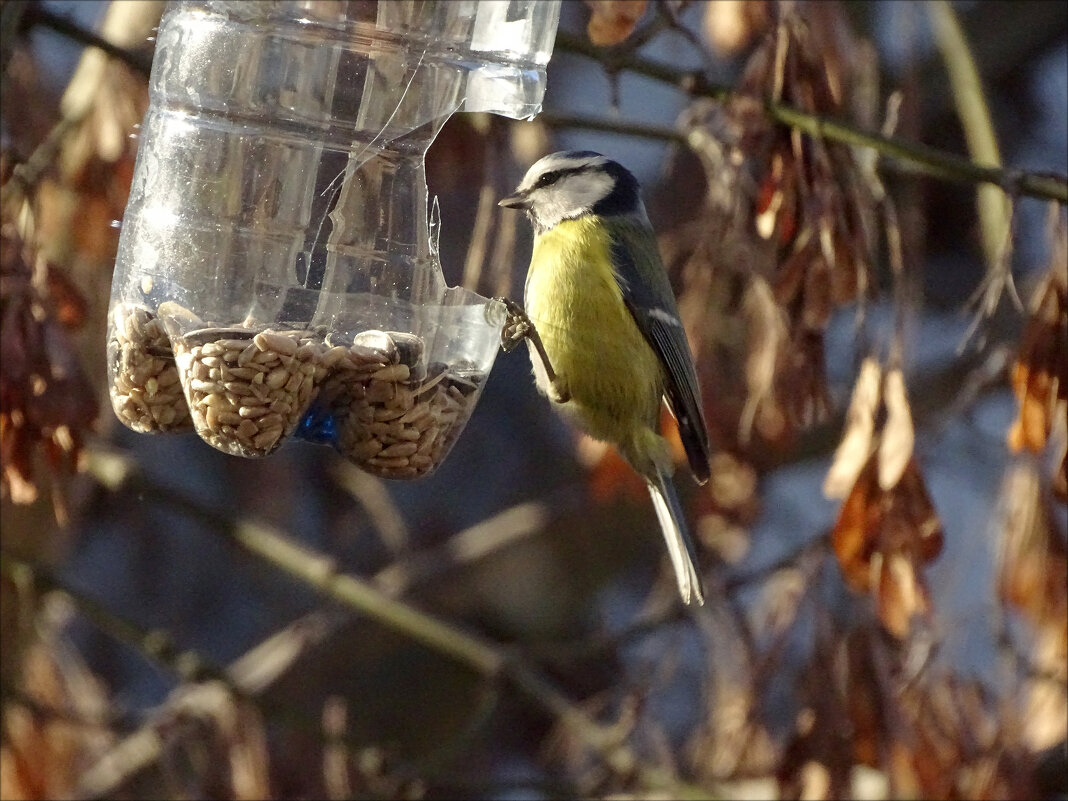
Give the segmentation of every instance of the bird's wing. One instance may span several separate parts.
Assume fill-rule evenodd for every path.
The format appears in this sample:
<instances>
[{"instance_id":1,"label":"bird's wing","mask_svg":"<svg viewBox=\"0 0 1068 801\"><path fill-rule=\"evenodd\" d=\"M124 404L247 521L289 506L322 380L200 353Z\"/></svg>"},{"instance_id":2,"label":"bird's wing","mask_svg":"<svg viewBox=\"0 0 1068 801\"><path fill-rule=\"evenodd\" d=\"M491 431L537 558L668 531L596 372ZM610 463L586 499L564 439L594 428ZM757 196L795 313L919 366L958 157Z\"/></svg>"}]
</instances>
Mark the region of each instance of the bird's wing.
<instances>
[{"instance_id":1,"label":"bird's wing","mask_svg":"<svg viewBox=\"0 0 1068 801\"><path fill-rule=\"evenodd\" d=\"M652 348L664 368L666 397L678 423L680 435L692 472L699 483L704 483L710 476L710 459L708 438L693 359L669 281L661 262L657 244L651 229L643 220L617 222L612 225L611 256L616 277L625 303L643 336ZM637 262L640 258L647 267L643 272L638 269Z\"/></svg>"}]
</instances>

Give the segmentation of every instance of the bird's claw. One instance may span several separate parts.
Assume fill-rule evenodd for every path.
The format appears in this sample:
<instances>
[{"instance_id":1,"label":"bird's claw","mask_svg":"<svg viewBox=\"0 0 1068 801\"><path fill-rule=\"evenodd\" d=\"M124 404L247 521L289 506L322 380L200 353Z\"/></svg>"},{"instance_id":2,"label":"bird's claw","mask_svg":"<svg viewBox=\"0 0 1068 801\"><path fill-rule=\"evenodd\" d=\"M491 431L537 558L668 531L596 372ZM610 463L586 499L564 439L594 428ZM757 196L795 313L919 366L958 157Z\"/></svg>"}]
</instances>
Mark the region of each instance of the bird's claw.
<instances>
[{"instance_id":1,"label":"bird's claw","mask_svg":"<svg viewBox=\"0 0 1068 801\"><path fill-rule=\"evenodd\" d=\"M536 334L533 324L519 303L508 298L500 297L494 299L504 304L507 314L507 319L501 330L501 346L505 352L510 352L522 341Z\"/></svg>"},{"instance_id":2,"label":"bird's claw","mask_svg":"<svg viewBox=\"0 0 1068 801\"><path fill-rule=\"evenodd\" d=\"M529 337L534 328L526 317L521 318L515 317L509 319L502 328L501 335L501 345L505 352L510 352L521 342Z\"/></svg>"},{"instance_id":3,"label":"bird's claw","mask_svg":"<svg viewBox=\"0 0 1068 801\"><path fill-rule=\"evenodd\" d=\"M563 380L555 373L536 328L520 304L509 298L499 297L494 299L504 304L508 317L501 330L501 344L505 352L509 352L525 339L530 341L542 362L548 381L547 393L550 400L556 403L566 403L571 397L570 392Z\"/></svg>"},{"instance_id":4,"label":"bird's claw","mask_svg":"<svg viewBox=\"0 0 1068 801\"><path fill-rule=\"evenodd\" d=\"M506 310L510 316L525 316L525 312L521 304L510 298L501 296L493 299L505 306Z\"/></svg>"}]
</instances>

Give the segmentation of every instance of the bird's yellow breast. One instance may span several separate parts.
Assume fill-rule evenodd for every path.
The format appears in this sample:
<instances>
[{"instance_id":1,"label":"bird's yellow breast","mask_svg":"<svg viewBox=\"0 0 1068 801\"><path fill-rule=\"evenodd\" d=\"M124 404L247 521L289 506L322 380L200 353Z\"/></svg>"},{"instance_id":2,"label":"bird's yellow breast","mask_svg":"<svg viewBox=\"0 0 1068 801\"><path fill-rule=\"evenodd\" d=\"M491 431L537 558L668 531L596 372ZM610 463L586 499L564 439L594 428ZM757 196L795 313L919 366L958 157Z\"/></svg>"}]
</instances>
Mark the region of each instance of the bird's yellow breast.
<instances>
[{"instance_id":1,"label":"bird's yellow breast","mask_svg":"<svg viewBox=\"0 0 1068 801\"><path fill-rule=\"evenodd\" d=\"M657 429L662 383L659 361L639 330L624 301L612 266L609 235L600 218L593 215L574 220L566 220L536 237L525 292L526 311L539 332L553 368L563 379L571 393L571 409L585 428L595 437L618 442L629 439L636 427Z\"/></svg>"}]
</instances>

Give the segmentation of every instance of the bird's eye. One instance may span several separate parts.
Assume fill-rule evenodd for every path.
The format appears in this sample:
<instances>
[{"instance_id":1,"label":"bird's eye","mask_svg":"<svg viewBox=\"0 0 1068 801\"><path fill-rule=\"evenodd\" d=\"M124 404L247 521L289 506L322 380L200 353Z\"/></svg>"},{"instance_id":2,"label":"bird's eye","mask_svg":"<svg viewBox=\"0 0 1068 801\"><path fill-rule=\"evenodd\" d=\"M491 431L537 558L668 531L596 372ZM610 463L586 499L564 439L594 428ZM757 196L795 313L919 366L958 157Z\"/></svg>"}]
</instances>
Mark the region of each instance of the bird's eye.
<instances>
[{"instance_id":1,"label":"bird's eye","mask_svg":"<svg viewBox=\"0 0 1068 801\"><path fill-rule=\"evenodd\" d=\"M555 182L559 178L560 173L556 171L552 171L544 174L539 177L535 184L535 188L540 188L548 186Z\"/></svg>"}]
</instances>

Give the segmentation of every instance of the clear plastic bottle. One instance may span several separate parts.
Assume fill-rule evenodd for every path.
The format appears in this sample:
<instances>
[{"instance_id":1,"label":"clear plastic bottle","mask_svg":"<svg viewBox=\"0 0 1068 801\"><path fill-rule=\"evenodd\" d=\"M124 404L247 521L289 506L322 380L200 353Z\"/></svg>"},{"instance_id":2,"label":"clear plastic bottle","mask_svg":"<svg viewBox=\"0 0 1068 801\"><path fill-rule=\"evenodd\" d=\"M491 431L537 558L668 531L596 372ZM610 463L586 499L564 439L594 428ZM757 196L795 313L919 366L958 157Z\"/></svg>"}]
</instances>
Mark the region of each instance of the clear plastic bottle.
<instances>
[{"instance_id":1,"label":"clear plastic bottle","mask_svg":"<svg viewBox=\"0 0 1068 801\"><path fill-rule=\"evenodd\" d=\"M292 434L331 444L362 467L386 477L417 478L439 465L469 417L498 348L503 309L470 291L445 286L428 219L424 155L442 125L455 111L487 111L525 119L539 112L559 11L559 0L222 2L171 3L161 22L133 183L122 229L112 291L108 346L112 404L122 423L144 433L195 429L208 444L238 456L266 456Z\"/></svg>"}]
</instances>

